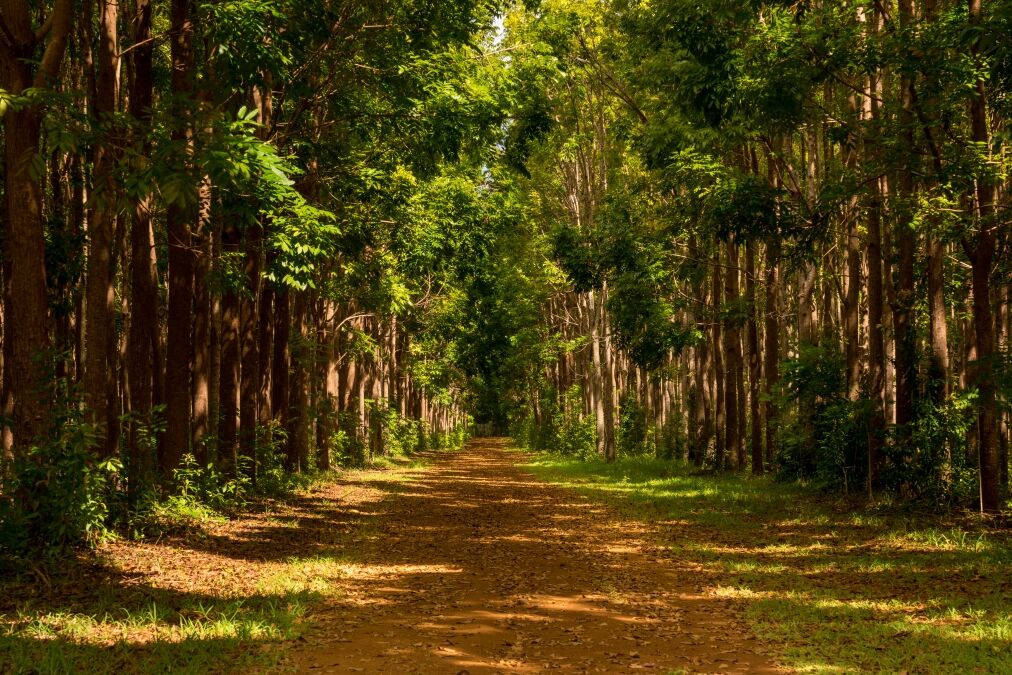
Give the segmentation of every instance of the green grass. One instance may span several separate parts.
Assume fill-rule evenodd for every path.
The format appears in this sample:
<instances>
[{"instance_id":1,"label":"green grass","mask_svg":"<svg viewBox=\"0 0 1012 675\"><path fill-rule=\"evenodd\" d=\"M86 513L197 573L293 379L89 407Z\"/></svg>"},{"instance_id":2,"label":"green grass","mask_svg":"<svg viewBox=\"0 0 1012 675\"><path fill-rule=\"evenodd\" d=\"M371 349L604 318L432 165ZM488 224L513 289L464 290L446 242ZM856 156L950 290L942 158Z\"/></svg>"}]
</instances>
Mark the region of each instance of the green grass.
<instances>
[{"instance_id":1,"label":"green grass","mask_svg":"<svg viewBox=\"0 0 1012 675\"><path fill-rule=\"evenodd\" d=\"M231 599L209 597L175 597L171 594L154 593L151 597L130 602L118 597L107 607L100 599L82 606L44 606L37 604L25 606L12 616L0 616L0 671L16 673L145 673L149 672L200 673L231 671L244 666L270 664L275 659L268 646L297 636L307 606L319 600L319 593L295 592L275 595L267 594Z\"/></svg>"},{"instance_id":2,"label":"green grass","mask_svg":"<svg viewBox=\"0 0 1012 675\"><path fill-rule=\"evenodd\" d=\"M780 647L785 664L804 673L866 672L996 673L1012 671L1012 548L1007 533L989 531L965 521L957 525L920 513L858 510L854 504L813 493L805 488L742 475L700 475L681 463L645 458L625 458L611 464L541 455L527 467L543 479L576 489L593 498L611 503L630 516L662 524L664 542L679 559L703 565L705 581L713 594L733 600L755 635Z\"/></svg>"}]
</instances>

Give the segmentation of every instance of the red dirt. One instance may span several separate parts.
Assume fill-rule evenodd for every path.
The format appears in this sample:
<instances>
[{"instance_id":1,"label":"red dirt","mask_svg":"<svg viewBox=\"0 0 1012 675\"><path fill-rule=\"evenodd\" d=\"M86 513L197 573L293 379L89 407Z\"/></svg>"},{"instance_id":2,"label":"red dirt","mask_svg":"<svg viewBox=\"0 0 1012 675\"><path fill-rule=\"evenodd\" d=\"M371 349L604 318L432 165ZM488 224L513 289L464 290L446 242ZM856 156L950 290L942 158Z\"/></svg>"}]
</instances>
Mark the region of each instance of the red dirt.
<instances>
[{"instance_id":1,"label":"red dirt","mask_svg":"<svg viewBox=\"0 0 1012 675\"><path fill-rule=\"evenodd\" d=\"M299 672L436 673L626 672L783 672L760 644L736 619L726 603L703 594L698 571L680 567L654 542L660 537L649 526L623 518L573 492L538 481L518 467L524 456L507 451L504 440L474 440L464 451L443 456L413 482L385 485L370 480L392 494L372 507L357 573L347 580L346 593L315 614L302 642L291 648L287 662Z\"/></svg>"}]
</instances>

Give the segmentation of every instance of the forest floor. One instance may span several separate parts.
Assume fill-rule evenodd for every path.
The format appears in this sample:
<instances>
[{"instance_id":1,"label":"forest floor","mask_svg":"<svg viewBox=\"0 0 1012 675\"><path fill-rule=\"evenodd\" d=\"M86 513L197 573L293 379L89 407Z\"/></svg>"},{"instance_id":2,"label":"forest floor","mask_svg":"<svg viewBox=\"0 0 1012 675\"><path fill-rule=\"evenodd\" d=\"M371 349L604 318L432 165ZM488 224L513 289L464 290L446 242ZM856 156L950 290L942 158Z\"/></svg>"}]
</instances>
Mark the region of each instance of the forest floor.
<instances>
[{"instance_id":1,"label":"forest floor","mask_svg":"<svg viewBox=\"0 0 1012 675\"><path fill-rule=\"evenodd\" d=\"M1012 673L1012 532L983 522L972 514L919 512L884 501L874 505L745 474L706 475L685 464L644 457L629 457L610 463L541 455L528 466L539 478L570 488L629 517L651 524L667 551L665 558L674 567L691 571L704 596L728 599L751 632L777 644L781 662L793 671L822 673Z\"/></svg>"},{"instance_id":2,"label":"forest floor","mask_svg":"<svg viewBox=\"0 0 1012 675\"><path fill-rule=\"evenodd\" d=\"M276 672L455 673L596 672L779 672L769 649L750 636L728 608L729 600L704 593L695 570L674 562L656 542L656 530L575 492L537 480L521 466L530 456L509 451L505 442L482 440L457 453L431 453L421 461L377 470L346 471L309 491L231 521L206 524L202 531L158 541L113 543L75 561L62 561L58 578L39 568L0 582L0 673Z\"/></svg>"},{"instance_id":3,"label":"forest floor","mask_svg":"<svg viewBox=\"0 0 1012 675\"><path fill-rule=\"evenodd\" d=\"M433 453L381 469L343 471L284 501L269 502L235 520L206 523L200 531L156 541L116 542L59 565L59 577L40 565L0 580L0 673L299 672L431 673L622 672L1007 672L1012 658L1012 546L999 534L898 523L820 498L807 490L743 476L700 476L673 462L631 458L608 464L513 452L505 441L481 439L457 453Z\"/></svg>"}]
</instances>

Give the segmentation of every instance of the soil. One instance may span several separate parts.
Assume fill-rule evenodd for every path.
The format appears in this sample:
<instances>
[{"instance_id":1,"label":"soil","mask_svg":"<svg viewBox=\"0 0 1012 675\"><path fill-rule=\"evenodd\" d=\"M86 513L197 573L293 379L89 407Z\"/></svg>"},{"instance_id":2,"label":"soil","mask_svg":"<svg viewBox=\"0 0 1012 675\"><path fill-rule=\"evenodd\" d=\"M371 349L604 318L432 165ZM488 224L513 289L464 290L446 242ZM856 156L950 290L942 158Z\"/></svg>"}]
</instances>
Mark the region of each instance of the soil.
<instances>
[{"instance_id":1,"label":"soil","mask_svg":"<svg viewBox=\"0 0 1012 675\"><path fill-rule=\"evenodd\" d=\"M660 533L573 492L538 481L521 468L525 456L509 450L502 439L477 439L461 452L444 454L412 482L367 481L363 490L381 489L388 496L354 505L361 518L354 559L339 595L313 613L304 636L290 648L284 665L299 672L442 673L629 672L784 672L767 650L736 618L729 603L706 593L713 580L709 571L682 564L658 544Z\"/></svg>"}]
</instances>

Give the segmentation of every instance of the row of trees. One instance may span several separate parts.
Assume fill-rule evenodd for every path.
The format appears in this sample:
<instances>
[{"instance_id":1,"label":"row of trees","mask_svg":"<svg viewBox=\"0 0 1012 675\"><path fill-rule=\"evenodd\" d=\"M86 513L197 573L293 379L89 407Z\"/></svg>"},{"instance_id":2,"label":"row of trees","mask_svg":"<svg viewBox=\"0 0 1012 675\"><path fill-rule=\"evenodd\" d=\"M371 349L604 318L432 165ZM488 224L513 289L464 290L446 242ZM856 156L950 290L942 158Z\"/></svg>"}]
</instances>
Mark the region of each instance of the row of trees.
<instances>
[{"instance_id":1,"label":"row of trees","mask_svg":"<svg viewBox=\"0 0 1012 675\"><path fill-rule=\"evenodd\" d=\"M448 434L465 422L460 393L438 340L424 337L428 313L459 275L454 262L465 241L443 238L440 204L481 179L476 166L454 162L495 120L460 101L458 64L474 57L466 43L490 27L496 7L470 2L396 2L330 3L296 0L35 2L11 0L0 5L0 113L3 117L3 399L4 487L0 491L5 517L29 530L45 527L47 504L65 497L60 480L87 489L81 476L102 466L131 498L168 480L187 454L256 483L258 466L279 446L287 471L329 467L332 457L384 453L390 435L406 425L428 436Z\"/></svg>"},{"instance_id":2,"label":"row of trees","mask_svg":"<svg viewBox=\"0 0 1012 675\"><path fill-rule=\"evenodd\" d=\"M746 467L852 487L1000 508L1007 483L1009 428L1008 98L1012 74L1009 4L920 0L782 3L722 0L486 2L371 1L337 6L312 0L4 2L0 6L0 113L3 117L3 510L26 529L39 528L67 492L91 490L96 469L107 473L103 485L129 498L168 481L187 454L252 481L277 448L288 472L396 445L420 445L419 432L447 434L468 418L512 428L534 445L609 457L653 448L720 469Z\"/></svg>"},{"instance_id":3,"label":"row of trees","mask_svg":"<svg viewBox=\"0 0 1012 675\"><path fill-rule=\"evenodd\" d=\"M668 0L648 3L547 2L508 17L509 44L528 51L528 67L541 69L539 94L527 101L516 130L527 128L527 197L553 246L554 262L568 281L543 297L544 334L557 337L558 357L547 359L540 378L517 385L515 417L556 435L572 404L571 386L581 387L577 418L591 421L598 453L612 458L632 412L696 462L813 478L852 489L895 488L905 495L978 502L982 511L998 511L1008 487L1010 302L1007 122L1010 78L1009 3L955 2L691 2Z\"/></svg>"}]
</instances>

